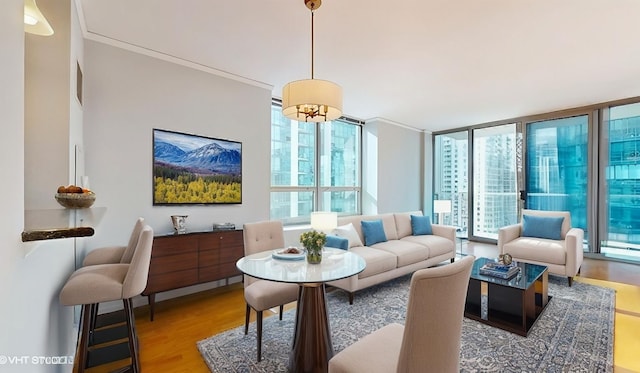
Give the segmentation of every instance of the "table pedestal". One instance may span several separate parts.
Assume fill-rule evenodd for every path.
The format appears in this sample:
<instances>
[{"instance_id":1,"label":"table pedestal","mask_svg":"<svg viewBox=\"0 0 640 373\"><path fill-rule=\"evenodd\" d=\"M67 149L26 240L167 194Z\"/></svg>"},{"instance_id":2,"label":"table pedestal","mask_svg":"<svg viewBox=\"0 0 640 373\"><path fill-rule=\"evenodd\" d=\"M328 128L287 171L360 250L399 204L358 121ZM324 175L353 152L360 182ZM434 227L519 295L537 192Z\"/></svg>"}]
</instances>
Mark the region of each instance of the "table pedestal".
<instances>
[{"instance_id":1,"label":"table pedestal","mask_svg":"<svg viewBox=\"0 0 640 373\"><path fill-rule=\"evenodd\" d=\"M293 372L320 372L324 373L328 371L328 361L332 358L334 353L327 313L325 287L323 283L306 283L301 285L302 289L297 305L296 322L292 347L289 357L288 371Z\"/></svg>"}]
</instances>

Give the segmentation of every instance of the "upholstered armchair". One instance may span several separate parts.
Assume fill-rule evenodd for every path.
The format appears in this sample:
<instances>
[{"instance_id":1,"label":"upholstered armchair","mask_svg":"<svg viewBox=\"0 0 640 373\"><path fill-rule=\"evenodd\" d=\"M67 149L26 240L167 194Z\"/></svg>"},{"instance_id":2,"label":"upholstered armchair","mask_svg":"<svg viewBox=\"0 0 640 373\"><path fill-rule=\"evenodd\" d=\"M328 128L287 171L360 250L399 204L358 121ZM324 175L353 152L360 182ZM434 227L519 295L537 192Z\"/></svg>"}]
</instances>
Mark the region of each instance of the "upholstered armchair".
<instances>
[{"instance_id":1,"label":"upholstered armchair","mask_svg":"<svg viewBox=\"0 0 640 373\"><path fill-rule=\"evenodd\" d=\"M471 255L450 264L418 270L412 275L408 299L405 326L394 323L385 326L364 337L335 355L329 362L328 373L355 373L359 372L376 373L385 373L396 372L400 373L421 372L456 373L460 371L459 366L462 327L465 303L471 270L475 258Z\"/></svg>"},{"instance_id":2,"label":"upholstered armchair","mask_svg":"<svg viewBox=\"0 0 640 373\"><path fill-rule=\"evenodd\" d=\"M579 273L583 260L583 245L584 231L579 228L572 228L570 212L564 211L552 211L530 210L525 209L522 213L521 223L504 227L499 230L498 247L501 254L509 253L514 260L548 266L549 273L567 277L570 287L574 276Z\"/></svg>"}]
</instances>

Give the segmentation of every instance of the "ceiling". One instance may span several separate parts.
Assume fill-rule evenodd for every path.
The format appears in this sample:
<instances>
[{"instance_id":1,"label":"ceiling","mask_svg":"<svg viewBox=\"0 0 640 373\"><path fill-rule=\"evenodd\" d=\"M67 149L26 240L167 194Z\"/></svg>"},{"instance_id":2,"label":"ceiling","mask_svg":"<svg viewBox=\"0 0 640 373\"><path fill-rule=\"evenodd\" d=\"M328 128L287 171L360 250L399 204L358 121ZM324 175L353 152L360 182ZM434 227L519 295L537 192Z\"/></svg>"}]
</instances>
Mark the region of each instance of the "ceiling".
<instances>
[{"instance_id":1,"label":"ceiling","mask_svg":"<svg viewBox=\"0 0 640 373\"><path fill-rule=\"evenodd\" d=\"M346 115L363 120L378 118L421 130L436 131L576 107L640 95L640 51L638 19L640 15L640 0L387 0L325 0L315 14L315 78L330 80L342 86L344 96L343 111ZM310 78L311 52L310 12L301 0L77 0L87 38L106 42L125 43L271 86L275 97L281 97L281 89L289 81Z\"/></svg>"}]
</instances>

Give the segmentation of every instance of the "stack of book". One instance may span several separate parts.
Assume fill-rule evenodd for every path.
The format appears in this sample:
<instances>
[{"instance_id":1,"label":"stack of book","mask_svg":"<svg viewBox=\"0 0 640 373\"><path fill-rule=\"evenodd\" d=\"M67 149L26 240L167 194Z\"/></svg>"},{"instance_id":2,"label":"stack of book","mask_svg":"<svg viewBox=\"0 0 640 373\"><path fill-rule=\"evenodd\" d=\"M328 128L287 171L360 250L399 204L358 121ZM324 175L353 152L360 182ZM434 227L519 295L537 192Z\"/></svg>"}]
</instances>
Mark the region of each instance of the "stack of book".
<instances>
[{"instance_id":1,"label":"stack of book","mask_svg":"<svg viewBox=\"0 0 640 373\"><path fill-rule=\"evenodd\" d=\"M481 267L479 271L481 275L485 275L499 278L504 279L509 279L514 276L519 272L519 268L516 264L506 265L501 263L495 262L489 262Z\"/></svg>"}]
</instances>

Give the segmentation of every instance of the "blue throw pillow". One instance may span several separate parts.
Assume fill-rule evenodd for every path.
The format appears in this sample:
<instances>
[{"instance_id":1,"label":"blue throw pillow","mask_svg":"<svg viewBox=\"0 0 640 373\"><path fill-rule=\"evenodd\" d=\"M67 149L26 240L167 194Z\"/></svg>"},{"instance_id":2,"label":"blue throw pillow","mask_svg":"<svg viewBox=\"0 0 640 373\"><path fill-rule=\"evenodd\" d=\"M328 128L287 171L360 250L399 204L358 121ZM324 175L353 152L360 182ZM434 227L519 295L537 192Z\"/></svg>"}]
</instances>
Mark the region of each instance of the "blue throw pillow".
<instances>
[{"instance_id":1,"label":"blue throw pillow","mask_svg":"<svg viewBox=\"0 0 640 373\"><path fill-rule=\"evenodd\" d=\"M553 217L529 215L523 215L522 220L523 225L522 236L525 237L532 237L559 240L561 239L562 225L565 217Z\"/></svg>"},{"instance_id":2,"label":"blue throw pillow","mask_svg":"<svg viewBox=\"0 0 640 373\"><path fill-rule=\"evenodd\" d=\"M386 242L387 240L386 235L384 231L382 220L375 220L373 221L361 221L361 225L363 233L365 240L365 245L368 246L381 242Z\"/></svg>"},{"instance_id":3,"label":"blue throw pillow","mask_svg":"<svg viewBox=\"0 0 640 373\"><path fill-rule=\"evenodd\" d=\"M348 239L332 235L328 235L327 234L326 239L325 247L329 247L336 248L344 250L348 250L349 246L349 241Z\"/></svg>"},{"instance_id":4,"label":"blue throw pillow","mask_svg":"<svg viewBox=\"0 0 640 373\"><path fill-rule=\"evenodd\" d=\"M432 235L432 228L429 216L421 216L411 215L411 219L412 233L414 236L419 235Z\"/></svg>"}]
</instances>

